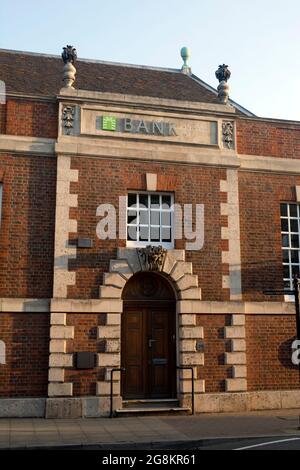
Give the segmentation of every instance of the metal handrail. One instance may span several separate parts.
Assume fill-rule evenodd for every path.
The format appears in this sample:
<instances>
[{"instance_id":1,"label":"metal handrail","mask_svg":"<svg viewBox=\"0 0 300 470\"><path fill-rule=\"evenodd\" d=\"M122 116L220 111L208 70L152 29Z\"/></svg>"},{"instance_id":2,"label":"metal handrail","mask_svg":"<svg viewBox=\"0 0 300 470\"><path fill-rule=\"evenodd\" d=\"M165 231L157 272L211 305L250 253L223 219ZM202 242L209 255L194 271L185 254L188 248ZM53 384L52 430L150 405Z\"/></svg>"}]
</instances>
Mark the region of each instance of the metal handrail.
<instances>
[{"instance_id":1,"label":"metal handrail","mask_svg":"<svg viewBox=\"0 0 300 470\"><path fill-rule=\"evenodd\" d=\"M191 370L192 389L192 415L196 414L195 413L194 396L194 368L190 366L176 366L176 370Z\"/></svg>"},{"instance_id":2,"label":"metal handrail","mask_svg":"<svg viewBox=\"0 0 300 470\"><path fill-rule=\"evenodd\" d=\"M127 369L120 367L122 368L115 368L111 369L110 374L110 418L113 418L113 374L116 372L125 372L126 370Z\"/></svg>"}]
</instances>

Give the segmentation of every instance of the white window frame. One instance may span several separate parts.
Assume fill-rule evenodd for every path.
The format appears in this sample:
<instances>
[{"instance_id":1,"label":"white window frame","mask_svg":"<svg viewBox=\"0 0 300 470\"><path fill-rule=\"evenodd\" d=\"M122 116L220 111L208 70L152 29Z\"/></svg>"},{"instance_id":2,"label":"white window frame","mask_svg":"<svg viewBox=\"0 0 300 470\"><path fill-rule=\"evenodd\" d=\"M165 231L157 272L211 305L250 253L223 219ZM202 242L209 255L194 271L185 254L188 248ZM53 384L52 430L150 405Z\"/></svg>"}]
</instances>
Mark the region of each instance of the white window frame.
<instances>
[{"instance_id":1,"label":"white window frame","mask_svg":"<svg viewBox=\"0 0 300 470\"><path fill-rule=\"evenodd\" d=\"M281 230L281 237L284 235L288 235L289 245L284 247L281 239L281 249L288 251L289 257L289 262L284 261L283 254L282 255L282 263L283 267L288 266L289 268L289 278L283 277L283 283L289 282L290 284L289 289L293 290L293 285L292 283L293 279L292 266L298 266L298 271L300 274L300 204L293 202L282 202L281 205L285 205L287 208L287 215L281 215L281 206L280 209L280 221L284 220L288 220L288 230ZM299 243L299 247L292 247L291 239L291 235L298 236ZM298 252L298 263L293 263L291 260L291 254L294 250ZM297 208L297 216L290 216L290 206L294 204ZM291 229L291 221L297 221L298 231L292 231ZM290 295L285 295L284 298L286 302L294 301L294 296Z\"/></svg>"},{"instance_id":2,"label":"white window frame","mask_svg":"<svg viewBox=\"0 0 300 470\"><path fill-rule=\"evenodd\" d=\"M174 249L174 194L169 192L141 191L129 191L127 195L126 204L126 247L146 247L147 245L158 246L162 246L167 249ZM160 229L160 241L143 241L135 240L137 241L127 239L127 232L128 226L131 226L133 224L128 224L128 211L132 210L132 208L128 207L128 196L131 194L137 195L137 205L136 209L137 215L137 221L136 226L139 227L139 211L141 210L139 206L139 195L148 195L148 215L149 237L151 232L151 227L159 227ZM159 209L151 209L156 212L159 212L160 216L160 221L159 225L150 225L150 195L160 196L160 205ZM161 229L163 227L170 228L171 232L171 242L167 242L161 241L162 230ZM171 216L170 221L171 219L170 225L161 225L161 214L164 212L168 212ZM162 209L161 196L170 196L170 210Z\"/></svg>"}]
</instances>

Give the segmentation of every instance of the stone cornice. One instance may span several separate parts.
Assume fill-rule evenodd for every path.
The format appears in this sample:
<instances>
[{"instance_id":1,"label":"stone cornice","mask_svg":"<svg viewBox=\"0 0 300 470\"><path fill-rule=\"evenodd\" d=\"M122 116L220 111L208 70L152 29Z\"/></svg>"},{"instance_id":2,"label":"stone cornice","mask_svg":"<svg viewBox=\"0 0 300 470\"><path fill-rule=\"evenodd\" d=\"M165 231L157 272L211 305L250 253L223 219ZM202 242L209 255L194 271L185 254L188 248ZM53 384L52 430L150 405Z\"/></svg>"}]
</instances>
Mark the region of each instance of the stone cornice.
<instances>
[{"instance_id":1,"label":"stone cornice","mask_svg":"<svg viewBox=\"0 0 300 470\"><path fill-rule=\"evenodd\" d=\"M239 162L235 152L204 146L198 146L156 142L135 141L128 141L124 139L117 140L109 138L61 137L56 144L55 151L58 154L62 154L78 156L86 156L102 158L132 159L130 160L153 161L174 164L178 163L185 164L201 165L217 167L239 167Z\"/></svg>"},{"instance_id":2,"label":"stone cornice","mask_svg":"<svg viewBox=\"0 0 300 470\"><path fill-rule=\"evenodd\" d=\"M225 168L233 167L243 171L298 175L300 174L300 159L294 159L252 155L235 154L234 152L211 147L155 142L136 141L131 142L124 139L116 140L108 138L93 138L68 136L62 137L57 141L53 139L8 135L0 134L0 153L25 154L54 157L58 154L104 158L133 159L144 161L153 161L177 164L189 164Z\"/></svg>"},{"instance_id":3,"label":"stone cornice","mask_svg":"<svg viewBox=\"0 0 300 470\"><path fill-rule=\"evenodd\" d=\"M49 95L49 96L44 95L28 94L21 93L15 92L7 92L6 94L6 98L11 98L21 100L35 101L42 102L46 102L57 103L57 98L58 97Z\"/></svg>"},{"instance_id":4,"label":"stone cornice","mask_svg":"<svg viewBox=\"0 0 300 470\"><path fill-rule=\"evenodd\" d=\"M35 313L50 312L50 299L25 298L0 298L0 312L15 312L19 313L23 312L26 313L28 312Z\"/></svg>"},{"instance_id":5,"label":"stone cornice","mask_svg":"<svg viewBox=\"0 0 300 470\"><path fill-rule=\"evenodd\" d=\"M0 134L0 153L10 153L33 154L52 156L55 157L55 139L50 139L33 137L19 136Z\"/></svg>"},{"instance_id":6,"label":"stone cornice","mask_svg":"<svg viewBox=\"0 0 300 470\"><path fill-rule=\"evenodd\" d=\"M290 129L292 125L295 130L300 130L300 121L291 120L285 119L280 119L263 117L255 116L244 116L238 115L237 118L239 120L246 120L250 121L263 122L272 124L273 123L278 125L279 124L283 125L279 127L289 128Z\"/></svg>"},{"instance_id":7,"label":"stone cornice","mask_svg":"<svg viewBox=\"0 0 300 470\"><path fill-rule=\"evenodd\" d=\"M13 298L0 298L0 314L3 312L33 313L50 312L50 306L52 312L78 313L119 312L123 301L117 299L113 300L101 299L59 299L61 298L45 299ZM295 315L295 308L293 302L277 302L225 301L208 301L182 300L177 302L177 311L181 314L189 313L198 314L213 314L217 315L224 314L268 315Z\"/></svg>"},{"instance_id":8,"label":"stone cornice","mask_svg":"<svg viewBox=\"0 0 300 470\"><path fill-rule=\"evenodd\" d=\"M238 157L240 166L240 170L244 171L265 172L269 173L288 174L300 174L300 155L298 159L294 159L273 157L265 156L247 155L239 154Z\"/></svg>"},{"instance_id":9,"label":"stone cornice","mask_svg":"<svg viewBox=\"0 0 300 470\"><path fill-rule=\"evenodd\" d=\"M118 106L129 106L132 108L142 108L164 110L183 112L187 112L191 114L195 113L220 115L236 117L236 111L234 107L218 104L195 102L151 97L113 93L97 92L82 90L76 90L62 88L57 98L60 101L87 103L92 103L99 104L103 103Z\"/></svg>"},{"instance_id":10,"label":"stone cornice","mask_svg":"<svg viewBox=\"0 0 300 470\"><path fill-rule=\"evenodd\" d=\"M190 313L197 314L235 314L258 315L295 315L295 307L293 302L272 302L228 301L223 302L213 301L194 301L184 300L178 302L177 309L180 314Z\"/></svg>"}]
</instances>

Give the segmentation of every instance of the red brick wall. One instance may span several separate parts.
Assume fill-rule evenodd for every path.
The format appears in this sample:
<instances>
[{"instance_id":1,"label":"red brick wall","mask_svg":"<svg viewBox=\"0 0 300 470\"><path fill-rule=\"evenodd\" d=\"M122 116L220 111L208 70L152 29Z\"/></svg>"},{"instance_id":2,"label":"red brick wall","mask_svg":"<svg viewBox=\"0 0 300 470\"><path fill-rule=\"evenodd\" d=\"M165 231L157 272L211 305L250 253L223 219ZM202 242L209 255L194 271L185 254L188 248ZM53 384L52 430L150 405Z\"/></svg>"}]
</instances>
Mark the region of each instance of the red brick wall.
<instances>
[{"instance_id":1,"label":"red brick wall","mask_svg":"<svg viewBox=\"0 0 300 470\"><path fill-rule=\"evenodd\" d=\"M67 343L67 353L73 353L82 351L95 352L101 352L101 342L97 340L97 327L102 324L105 324L105 314L92 314L87 313L83 314L67 314L67 324L74 327L74 340L69 340ZM78 370L74 369L65 369L65 382L73 382L73 392L74 396L96 396L96 382L103 378L103 369L98 368L83 370Z\"/></svg>"},{"instance_id":2,"label":"red brick wall","mask_svg":"<svg viewBox=\"0 0 300 470\"><path fill-rule=\"evenodd\" d=\"M6 105L0 103L0 134L5 134L6 130Z\"/></svg>"},{"instance_id":3,"label":"red brick wall","mask_svg":"<svg viewBox=\"0 0 300 470\"><path fill-rule=\"evenodd\" d=\"M45 313L4 313L0 312L0 339L6 343L6 365L0 365L0 397L43 397L47 396L48 372L49 348L49 315Z\"/></svg>"},{"instance_id":4,"label":"red brick wall","mask_svg":"<svg viewBox=\"0 0 300 470\"><path fill-rule=\"evenodd\" d=\"M58 128L58 103L33 101L17 99L7 99L6 126L6 134L49 138L57 138Z\"/></svg>"},{"instance_id":5,"label":"red brick wall","mask_svg":"<svg viewBox=\"0 0 300 470\"><path fill-rule=\"evenodd\" d=\"M248 391L294 389L299 388L299 374L298 367L293 365L291 361L291 344L295 338L295 334L296 328L294 316L274 315L246 315L247 363Z\"/></svg>"},{"instance_id":6,"label":"red brick wall","mask_svg":"<svg viewBox=\"0 0 300 470\"><path fill-rule=\"evenodd\" d=\"M230 324L230 315L202 315L197 315L197 325L204 327L204 366L198 367L198 379L205 379L205 389L207 393L212 393L225 392L225 379L231 377L231 366L225 365L225 352L229 351L229 341L224 339L224 327Z\"/></svg>"},{"instance_id":7,"label":"red brick wall","mask_svg":"<svg viewBox=\"0 0 300 470\"><path fill-rule=\"evenodd\" d=\"M53 259L55 219L56 169L56 159L50 157L13 155L3 154L0 157L0 175L3 188L2 218L0 232L0 297L34 297L45 298L52 296Z\"/></svg>"},{"instance_id":8,"label":"red brick wall","mask_svg":"<svg viewBox=\"0 0 300 470\"><path fill-rule=\"evenodd\" d=\"M237 120L236 124L237 140L237 149L239 154L246 154L278 157L283 158L291 158L300 159L300 126L286 123L275 123L252 120L248 120Z\"/></svg>"},{"instance_id":9,"label":"red brick wall","mask_svg":"<svg viewBox=\"0 0 300 470\"><path fill-rule=\"evenodd\" d=\"M240 219L243 300L270 300L262 294L262 290L275 289L283 289L282 253L281 246L280 201L295 202L295 185L300 185L300 176L290 176L270 174L239 172L239 181ZM273 300L282 300L276 296Z\"/></svg>"},{"instance_id":10,"label":"red brick wall","mask_svg":"<svg viewBox=\"0 0 300 470\"><path fill-rule=\"evenodd\" d=\"M76 285L68 288L68 298L98 298L103 273L109 270L109 260L116 258L116 246L125 246L125 241L103 240L96 239L96 225L99 220L96 216L96 209L99 204L110 203L118 207L118 195L126 195L128 190L146 190L145 173L158 173L158 191L175 191L175 202L182 204L186 203L193 204L195 212L195 203L205 204L205 240L203 249L199 251L186 252L186 261L192 261L195 274L199 275L199 285L202 289L203 299L213 299L218 300L227 299L227 293L222 292L221 250L220 179L226 179L226 174L224 169L203 168L190 166L147 163L105 160L92 158L73 158L72 160L72 169L79 169L79 183L71 183L71 193L79 194L78 201L78 209L71 209L71 217L78 219L78 235L74 234L71 238L84 237L91 237L94 241L94 247L90 249L78 249L76 260L69 260L69 269L76 270ZM185 248L181 241L176 244L176 248Z\"/></svg>"}]
</instances>

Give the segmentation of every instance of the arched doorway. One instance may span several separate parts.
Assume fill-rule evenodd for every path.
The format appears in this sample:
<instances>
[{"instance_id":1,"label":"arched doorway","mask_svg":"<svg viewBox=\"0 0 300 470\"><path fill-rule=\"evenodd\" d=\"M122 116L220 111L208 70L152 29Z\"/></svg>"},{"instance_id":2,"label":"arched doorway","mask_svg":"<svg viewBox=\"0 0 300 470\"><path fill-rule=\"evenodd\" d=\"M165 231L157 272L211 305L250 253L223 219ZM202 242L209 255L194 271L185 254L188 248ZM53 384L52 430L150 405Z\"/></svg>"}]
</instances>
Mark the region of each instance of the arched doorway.
<instances>
[{"instance_id":1,"label":"arched doorway","mask_svg":"<svg viewBox=\"0 0 300 470\"><path fill-rule=\"evenodd\" d=\"M130 278L123 290L122 296L124 303L122 318L121 343L121 362L126 371L122 380L122 399L148 399L171 398L176 395L176 301L173 289L169 282L163 275L153 272L139 272Z\"/></svg>"}]
</instances>

